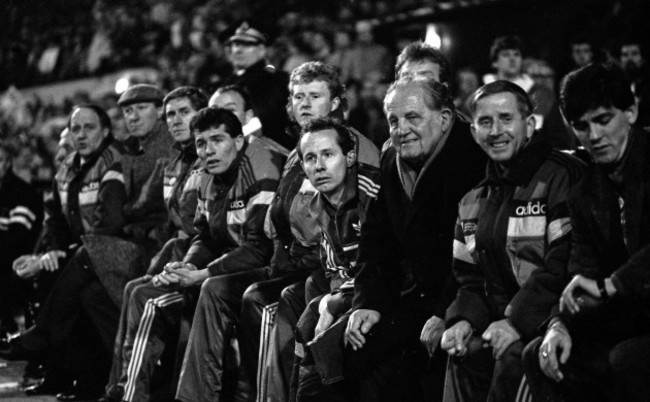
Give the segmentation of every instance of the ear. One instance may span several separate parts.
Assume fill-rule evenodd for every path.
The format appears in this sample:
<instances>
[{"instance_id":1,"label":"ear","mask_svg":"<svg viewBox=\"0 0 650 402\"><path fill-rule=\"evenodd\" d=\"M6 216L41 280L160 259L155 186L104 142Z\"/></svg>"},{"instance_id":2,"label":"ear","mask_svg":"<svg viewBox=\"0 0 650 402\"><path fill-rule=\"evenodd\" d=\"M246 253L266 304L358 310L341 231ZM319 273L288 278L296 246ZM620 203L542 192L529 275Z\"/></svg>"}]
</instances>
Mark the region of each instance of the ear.
<instances>
[{"instance_id":1,"label":"ear","mask_svg":"<svg viewBox=\"0 0 650 402\"><path fill-rule=\"evenodd\" d=\"M109 128L105 127L102 130L102 138L106 138L109 134L110 132Z\"/></svg>"},{"instance_id":2,"label":"ear","mask_svg":"<svg viewBox=\"0 0 650 402\"><path fill-rule=\"evenodd\" d=\"M337 110L340 105L341 101L339 97L334 97L331 101L330 113L336 110Z\"/></svg>"},{"instance_id":3,"label":"ear","mask_svg":"<svg viewBox=\"0 0 650 402\"><path fill-rule=\"evenodd\" d=\"M636 121L638 117L638 107L636 103L632 105L627 109L626 109L624 113L625 113L627 120L630 125L633 125Z\"/></svg>"},{"instance_id":4,"label":"ear","mask_svg":"<svg viewBox=\"0 0 650 402\"><path fill-rule=\"evenodd\" d=\"M240 151L243 147L245 140L245 139L243 135L238 135L238 136L234 138L235 146L237 151Z\"/></svg>"},{"instance_id":5,"label":"ear","mask_svg":"<svg viewBox=\"0 0 650 402\"><path fill-rule=\"evenodd\" d=\"M164 111L162 105L158 107L157 108L157 113L158 119L162 119L164 114Z\"/></svg>"},{"instance_id":6,"label":"ear","mask_svg":"<svg viewBox=\"0 0 650 402\"><path fill-rule=\"evenodd\" d=\"M357 159L356 151L352 150L346 154L346 163L348 168L352 167L355 163Z\"/></svg>"},{"instance_id":7,"label":"ear","mask_svg":"<svg viewBox=\"0 0 650 402\"><path fill-rule=\"evenodd\" d=\"M531 114L526 120L526 136L529 140L531 138L535 130L536 124L536 118Z\"/></svg>"},{"instance_id":8,"label":"ear","mask_svg":"<svg viewBox=\"0 0 650 402\"><path fill-rule=\"evenodd\" d=\"M244 125L251 121L255 116L254 113L253 109L248 109L250 110L245 111L245 120Z\"/></svg>"},{"instance_id":9,"label":"ear","mask_svg":"<svg viewBox=\"0 0 650 402\"><path fill-rule=\"evenodd\" d=\"M451 127L454 120L454 116L452 110L448 108L443 108L441 111L441 127L443 132L447 132Z\"/></svg>"}]
</instances>

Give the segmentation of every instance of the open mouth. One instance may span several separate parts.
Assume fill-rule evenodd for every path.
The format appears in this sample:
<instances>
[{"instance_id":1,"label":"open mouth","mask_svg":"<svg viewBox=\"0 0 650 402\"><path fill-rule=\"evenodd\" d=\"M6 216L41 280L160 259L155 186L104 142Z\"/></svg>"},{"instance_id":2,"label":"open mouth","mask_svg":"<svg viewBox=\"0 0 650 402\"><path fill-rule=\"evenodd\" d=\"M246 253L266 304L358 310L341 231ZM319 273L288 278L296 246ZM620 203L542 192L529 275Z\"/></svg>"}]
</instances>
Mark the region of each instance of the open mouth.
<instances>
[{"instance_id":1,"label":"open mouth","mask_svg":"<svg viewBox=\"0 0 650 402\"><path fill-rule=\"evenodd\" d=\"M496 149L500 149L505 148L508 144L510 142L506 141L496 141L498 142L494 142L490 143L490 147Z\"/></svg>"}]
</instances>

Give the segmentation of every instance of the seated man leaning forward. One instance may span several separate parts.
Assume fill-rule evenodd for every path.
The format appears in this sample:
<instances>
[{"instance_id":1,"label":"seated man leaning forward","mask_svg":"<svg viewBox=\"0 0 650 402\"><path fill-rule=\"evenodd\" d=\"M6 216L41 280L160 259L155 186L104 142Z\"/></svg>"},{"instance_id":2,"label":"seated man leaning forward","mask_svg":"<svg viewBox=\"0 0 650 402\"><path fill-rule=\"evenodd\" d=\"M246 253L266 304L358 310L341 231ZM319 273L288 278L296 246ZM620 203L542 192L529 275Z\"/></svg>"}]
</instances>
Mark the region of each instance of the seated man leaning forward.
<instances>
[{"instance_id":1,"label":"seated man leaning forward","mask_svg":"<svg viewBox=\"0 0 650 402\"><path fill-rule=\"evenodd\" d=\"M650 300L650 142L647 131L633 128L637 115L637 108L629 83L619 67L591 64L566 76L561 87L561 107L565 117L592 160L584 177L570 196L568 204L573 227L568 273L572 279L562 293L559 304L560 313L549 321L544 337L530 343L524 353L524 364L535 400L572 401L650 401Z\"/></svg>"},{"instance_id":2,"label":"seated man leaning forward","mask_svg":"<svg viewBox=\"0 0 650 402\"><path fill-rule=\"evenodd\" d=\"M319 192L312 202L318 214L318 225L321 230L320 252L321 264L329 283L331 292L313 299L300 318L296 332L296 360L301 360L299 370L294 370L291 395L296 394L299 401L312 398L317 394L327 397L320 385L322 379L315 370L313 358L304 345L326 330L350 308L354 291L354 277L357 271L356 265L360 232L369 206L376 197L378 187L368 188L359 177L370 177L376 183L379 178L379 168L357 163L354 134L346 127L330 119L318 119L311 122L305 127L298 145L298 151L303 169L312 184Z\"/></svg>"},{"instance_id":3,"label":"seated man leaning forward","mask_svg":"<svg viewBox=\"0 0 650 402\"><path fill-rule=\"evenodd\" d=\"M177 284L181 287L191 287L203 283L184 361L182 372L187 372L186 366L200 363L196 359L205 360L206 356L192 356L193 343L209 343L210 353L223 353L230 334L211 339L199 335L204 328L215 326L223 327L219 321L226 319L220 315L206 315L203 310L214 305L213 299L222 294L213 291L213 285L222 283L213 278L223 275L249 271L268 265L272 252L272 242L264 234L264 219L269 205L273 199L280 178L282 167L272 153L261 141L247 142L243 135L241 124L233 113L223 109L207 108L202 110L193 118L190 127L194 134L198 155L203 160L206 173L202 177L198 195L198 204L195 223L198 233L183 260L165 266L166 275L160 279L168 285ZM201 371L202 376L208 377L211 383L221 383L221 370ZM215 392L202 391L202 397L214 401L217 397ZM235 293L237 284L247 287L249 283L233 281L229 290ZM183 383L183 373L179 382Z\"/></svg>"},{"instance_id":4,"label":"seated man leaning forward","mask_svg":"<svg viewBox=\"0 0 650 402\"><path fill-rule=\"evenodd\" d=\"M459 386L448 388L457 400L516 401L523 375L521 356L523 348L550 314L566 276L566 263L568 259L570 224L566 202L571 187L580 177L582 164L579 159L553 149L536 130L530 98L519 86L501 79L479 88L471 99L472 130L475 140L489 157L485 179L463 197L459 205L454 242L452 271L459 285L458 295L447 311L446 319L448 328L443 334L441 346L451 357L446 380Z\"/></svg>"}]
</instances>

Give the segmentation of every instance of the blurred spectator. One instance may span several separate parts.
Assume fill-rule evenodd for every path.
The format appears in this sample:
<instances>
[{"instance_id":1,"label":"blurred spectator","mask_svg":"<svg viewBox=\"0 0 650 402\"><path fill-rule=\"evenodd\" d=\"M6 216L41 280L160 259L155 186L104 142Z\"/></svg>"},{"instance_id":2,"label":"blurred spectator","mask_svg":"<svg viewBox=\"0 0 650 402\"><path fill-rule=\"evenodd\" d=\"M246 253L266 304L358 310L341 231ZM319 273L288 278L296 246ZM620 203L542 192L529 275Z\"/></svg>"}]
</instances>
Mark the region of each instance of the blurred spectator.
<instances>
[{"instance_id":1,"label":"blurred spectator","mask_svg":"<svg viewBox=\"0 0 650 402\"><path fill-rule=\"evenodd\" d=\"M351 32L345 29L339 29L334 34L334 49L328 58L327 63L332 65L339 69L341 80L346 83L349 79L348 74L352 67L351 68L353 61L352 46L353 41Z\"/></svg>"},{"instance_id":2,"label":"blurred spectator","mask_svg":"<svg viewBox=\"0 0 650 402\"><path fill-rule=\"evenodd\" d=\"M256 115L261 119L264 136L272 139L288 149L293 148L296 141L283 132L288 122L285 107L288 96L288 77L286 73L276 70L273 66L267 65L266 59L268 36L244 21L227 41L230 48L229 57L235 72L225 79L224 84L229 85L235 84L241 86L249 93Z\"/></svg>"},{"instance_id":3,"label":"blurred spectator","mask_svg":"<svg viewBox=\"0 0 650 402\"><path fill-rule=\"evenodd\" d=\"M552 67L544 60L531 58L525 58L522 64L523 71L533 79L536 85L545 87L553 91L554 98L556 95L556 86L555 73Z\"/></svg>"},{"instance_id":4,"label":"blurred spectator","mask_svg":"<svg viewBox=\"0 0 650 402\"><path fill-rule=\"evenodd\" d=\"M543 85L539 85L527 74L523 70L523 43L518 36L503 36L495 39L490 50L490 58L493 66L496 70L496 74L488 74L484 76L484 83L490 83L497 80L507 80L516 84L526 91L533 103L536 129L542 132L543 137L556 148L563 149L571 149L576 147L577 141L568 131L564 124L557 104L557 100L552 90Z\"/></svg>"},{"instance_id":5,"label":"blurred spectator","mask_svg":"<svg viewBox=\"0 0 650 402\"><path fill-rule=\"evenodd\" d=\"M456 74L456 92L454 102L457 112L466 117L470 117L469 107L469 103L471 96L479 87L479 77L475 70L470 67L465 67L458 70Z\"/></svg>"},{"instance_id":6,"label":"blurred spectator","mask_svg":"<svg viewBox=\"0 0 650 402\"><path fill-rule=\"evenodd\" d=\"M12 157L13 151L7 143L0 142L0 331L3 336L6 331L14 332L18 329L17 320L20 316L24 317L26 290L17 279L12 270L13 260L23 254L31 252L35 244L42 219L42 203L41 196L27 183L12 172Z\"/></svg>"},{"instance_id":7,"label":"blurred spectator","mask_svg":"<svg viewBox=\"0 0 650 402\"><path fill-rule=\"evenodd\" d=\"M592 42L587 36L583 35L579 35L574 37L570 40L571 52L571 57L573 64L571 68L573 70L582 67L591 63L595 60L595 55Z\"/></svg>"},{"instance_id":8,"label":"blurred spectator","mask_svg":"<svg viewBox=\"0 0 650 402\"><path fill-rule=\"evenodd\" d=\"M628 78L631 82L633 92L637 103L639 107L639 115L634 126L641 127L650 126L650 70L647 65L643 45L639 39L631 38L627 38L621 43L620 50L620 63Z\"/></svg>"},{"instance_id":9,"label":"blurred spectator","mask_svg":"<svg viewBox=\"0 0 650 402\"><path fill-rule=\"evenodd\" d=\"M351 51L351 55L352 63L342 70L342 79L349 79L364 80L369 76L377 76L381 79L390 77L390 73L392 66L392 57L386 47L375 42L373 27L369 21L358 21L355 26L356 34L356 42Z\"/></svg>"}]
</instances>

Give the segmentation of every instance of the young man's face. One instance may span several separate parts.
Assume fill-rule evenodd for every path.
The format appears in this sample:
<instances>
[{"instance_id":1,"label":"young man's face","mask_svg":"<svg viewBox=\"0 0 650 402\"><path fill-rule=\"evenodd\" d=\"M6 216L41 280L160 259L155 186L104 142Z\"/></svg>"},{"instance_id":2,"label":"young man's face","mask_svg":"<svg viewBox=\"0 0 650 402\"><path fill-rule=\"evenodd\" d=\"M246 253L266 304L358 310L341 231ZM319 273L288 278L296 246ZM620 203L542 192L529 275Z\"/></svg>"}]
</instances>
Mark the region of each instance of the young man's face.
<instances>
[{"instance_id":1,"label":"young man's face","mask_svg":"<svg viewBox=\"0 0 650 402\"><path fill-rule=\"evenodd\" d=\"M78 153L83 156L89 156L101 146L102 142L108 135L109 129L101 126L99 117L94 110L86 108L77 108L73 113L71 117L69 131L75 144L75 147Z\"/></svg>"},{"instance_id":2,"label":"young man's face","mask_svg":"<svg viewBox=\"0 0 650 402\"><path fill-rule=\"evenodd\" d=\"M335 205L339 202L345 187L345 183L348 167L348 157L344 154L337 140L337 134L334 129L325 129L327 130L306 133L302 136L299 144L302 155L302 165L309 180L316 189L327 197L329 201Z\"/></svg>"},{"instance_id":3,"label":"young man's face","mask_svg":"<svg viewBox=\"0 0 650 402\"><path fill-rule=\"evenodd\" d=\"M572 58L577 67L581 67L587 65L593 61L593 52L590 44L586 43L577 43L572 45Z\"/></svg>"},{"instance_id":4,"label":"young man's face","mask_svg":"<svg viewBox=\"0 0 650 402\"><path fill-rule=\"evenodd\" d=\"M296 83L291 85L291 106L294 117L298 124L303 127L310 121L319 117L325 117L339 106L340 101L338 97L332 99L327 82L319 80L315 80L308 83Z\"/></svg>"},{"instance_id":5,"label":"young man's face","mask_svg":"<svg viewBox=\"0 0 650 402\"><path fill-rule=\"evenodd\" d=\"M195 133L195 143L198 155L209 174L218 175L222 174L228 170L236 158L238 153L243 147L244 140L243 136L231 137L229 133L225 131L225 125L222 125L218 128L211 128L205 131Z\"/></svg>"},{"instance_id":6,"label":"young man's face","mask_svg":"<svg viewBox=\"0 0 650 402\"><path fill-rule=\"evenodd\" d=\"M602 107L586 112L579 118L571 122L572 129L581 143L593 158L596 163L603 164L608 164L615 163L621 160L627 145L630 130L637 117L637 109L635 104L626 110L621 110L614 107Z\"/></svg>"},{"instance_id":7,"label":"young man's face","mask_svg":"<svg viewBox=\"0 0 650 402\"><path fill-rule=\"evenodd\" d=\"M403 64L398 73L398 78L411 77L425 77L440 82L440 66L436 63L429 61L412 61L408 60Z\"/></svg>"},{"instance_id":8,"label":"young man's face","mask_svg":"<svg viewBox=\"0 0 650 402\"><path fill-rule=\"evenodd\" d=\"M191 120L197 112L193 107L190 100L186 97L170 99L165 106L165 116L168 128L175 142L181 143L189 141L191 137L189 126Z\"/></svg>"},{"instance_id":9,"label":"young man's face","mask_svg":"<svg viewBox=\"0 0 650 402\"><path fill-rule=\"evenodd\" d=\"M409 85L403 87L399 87L388 93L385 99L385 112L389 125L389 131L393 146L405 161L420 165L429 157L451 122L452 116L450 109L434 110L429 109L425 103L423 89L415 85Z\"/></svg>"},{"instance_id":10,"label":"young man's face","mask_svg":"<svg viewBox=\"0 0 650 402\"><path fill-rule=\"evenodd\" d=\"M124 115L128 130L131 135L137 137L145 137L152 132L160 116L161 111L159 109L153 102L139 102L131 104L122 107L122 111Z\"/></svg>"},{"instance_id":11,"label":"young man's face","mask_svg":"<svg viewBox=\"0 0 650 402\"><path fill-rule=\"evenodd\" d=\"M534 133L535 123L533 116L525 118L518 109L518 103L514 94L507 92L502 92L485 97L477 101L475 111L472 117L471 129L475 140L491 159L497 163L506 164L514 158L525 146Z\"/></svg>"},{"instance_id":12,"label":"young man's face","mask_svg":"<svg viewBox=\"0 0 650 402\"><path fill-rule=\"evenodd\" d=\"M506 49L499 51L497 58L493 63L493 67L496 69L498 74L503 76L507 78L514 77L518 76L521 72L522 64L522 56L521 52L517 49Z\"/></svg>"}]
</instances>

